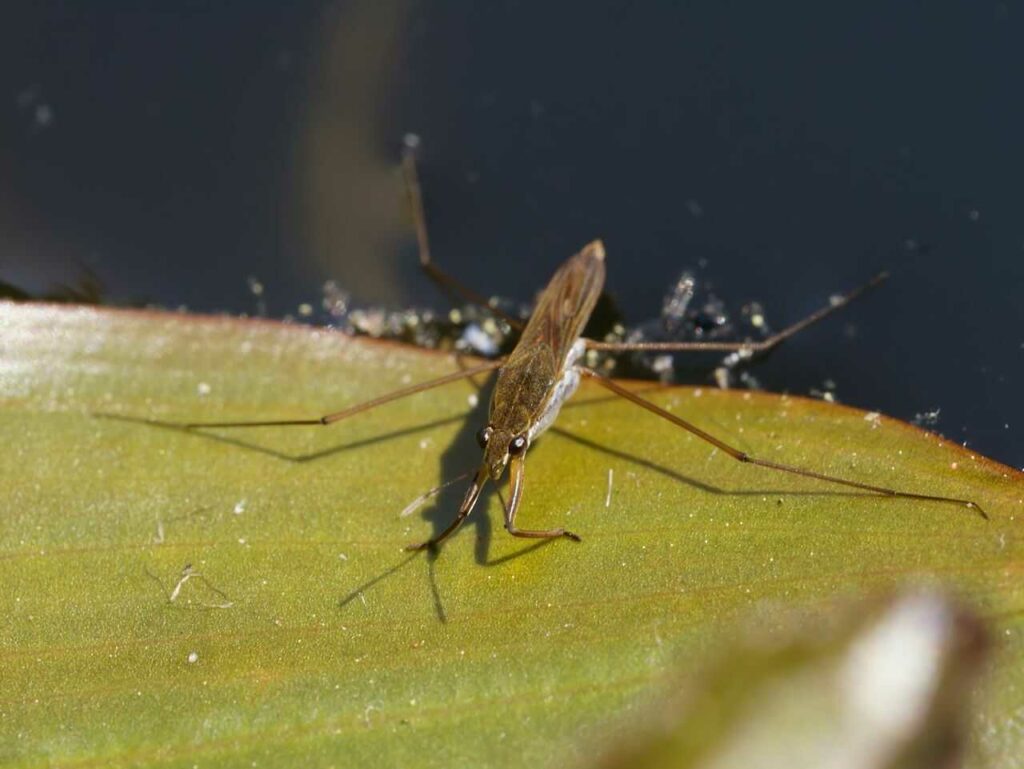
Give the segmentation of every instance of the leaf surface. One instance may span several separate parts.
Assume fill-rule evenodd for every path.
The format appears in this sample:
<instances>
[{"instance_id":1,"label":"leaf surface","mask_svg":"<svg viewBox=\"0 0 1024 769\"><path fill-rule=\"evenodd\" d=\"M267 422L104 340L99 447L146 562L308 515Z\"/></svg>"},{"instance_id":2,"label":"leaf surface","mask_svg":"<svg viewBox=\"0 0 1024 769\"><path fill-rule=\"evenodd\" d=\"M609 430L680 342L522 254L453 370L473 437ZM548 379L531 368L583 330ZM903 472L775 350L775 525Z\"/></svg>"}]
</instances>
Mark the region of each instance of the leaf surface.
<instances>
[{"instance_id":1,"label":"leaf surface","mask_svg":"<svg viewBox=\"0 0 1024 769\"><path fill-rule=\"evenodd\" d=\"M695 438L586 382L550 432L531 449L520 526L567 526L584 539L536 545L509 537L501 528L500 501L492 491L436 558L400 550L447 525L465 488L456 483L410 516L398 514L423 491L474 468L480 457L472 435L486 420L487 393L461 381L329 427L184 431L174 422L313 417L455 369L451 357L277 323L167 314L0 304L0 434L5 436L0 534L0 764L77 766L548 766L584 761L645 701L658 677L715 646L723 624L742 614L770 631L790 606L810 613L834 599L906 582L941 582L969 602L990 625L998 648L972 732L975 765L1019 766L1024 750L1019 714L1023 708L1021 474L896 420L822 402L755 393L632 385L655 401L752 454L876 484L977 500L992 516L989 522L958 506L881 498L736 463Z\"/></svg>"}]
</instances>

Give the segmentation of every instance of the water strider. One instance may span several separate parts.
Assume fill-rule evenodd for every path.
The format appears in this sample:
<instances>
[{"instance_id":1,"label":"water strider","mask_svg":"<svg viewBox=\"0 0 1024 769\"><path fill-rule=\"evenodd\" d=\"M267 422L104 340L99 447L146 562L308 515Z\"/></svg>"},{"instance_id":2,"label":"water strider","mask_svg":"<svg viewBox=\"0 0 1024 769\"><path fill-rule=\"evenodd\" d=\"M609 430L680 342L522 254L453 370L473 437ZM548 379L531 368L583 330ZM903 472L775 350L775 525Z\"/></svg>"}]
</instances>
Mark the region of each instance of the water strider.
<instances>
[{"instance_id":1,"label":"water strider","mask_svg":"<svg viewBox=\"0 0 1024 769\"><path fill-rule=\"evenodd\" d=\"M541 293L526 325L490 305L489 301L437 267L432 261L413 148L408 146L403 158L403 168L416 228L421 268L441 286L495 312L521 332L516 346L508 356L392 392L334 413L313 419L189 424L189 428L329 425L383 404L498 368L487 424L476 434L483 454L481 463L452 522L436 536L406 549L419 550L437 545L453 533L473 510L488 479L497 482L508 469L510 496L505 512L505 527L512 536L531 538L565 537L579 542L579 536L562 528L543 530L520 529L515 521L523 496L526 452L533 442L553 423L565 401L574 394L583 376L592 379L599 385L706 441L737 461L893 497L952 503L972 508L987 518L980 506L969 500L901 491L829 475L748 455L580 363L587 351L731 351L747 356L766 351L838 309L886 278L885 273L782 330L758 342L667 342L607 343L584 338L582 332L603 289L605 277L605 249L598 239L567 260L555 273Z\"/></svg>"}]
</instances>

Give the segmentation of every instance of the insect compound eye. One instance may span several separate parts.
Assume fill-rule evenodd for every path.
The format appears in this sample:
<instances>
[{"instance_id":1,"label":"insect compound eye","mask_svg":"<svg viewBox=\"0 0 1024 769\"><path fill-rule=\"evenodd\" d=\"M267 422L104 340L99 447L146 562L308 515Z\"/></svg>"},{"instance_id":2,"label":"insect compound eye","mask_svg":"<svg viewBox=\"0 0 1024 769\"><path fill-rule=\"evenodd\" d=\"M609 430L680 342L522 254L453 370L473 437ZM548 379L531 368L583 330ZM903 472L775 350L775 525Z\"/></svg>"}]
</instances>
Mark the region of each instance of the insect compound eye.
<instances>
[{"instance_id":1,"label":"insect compound eye","mask_svg":"<svg viewBox=\"0 0 1024 769\"><path fill-rule=\"evenodd\" d=\"M511 456L516 456L522 454L525 450L527 446L527 440L525 436L518 436L512 440L509 445L508 451Z\"/></svg>"},{"instance_id":2,"label":"insect compound eye","mask_svg":"<svg viewBox=\"0 0 1024 769\"><path fill-rule=\"evenodd\" d=\"M477 432L476 437L478 443L481 448L485 448L490 438L492 431L492 427L487 426L482 428Z\"/></svg>"}]
</instances>

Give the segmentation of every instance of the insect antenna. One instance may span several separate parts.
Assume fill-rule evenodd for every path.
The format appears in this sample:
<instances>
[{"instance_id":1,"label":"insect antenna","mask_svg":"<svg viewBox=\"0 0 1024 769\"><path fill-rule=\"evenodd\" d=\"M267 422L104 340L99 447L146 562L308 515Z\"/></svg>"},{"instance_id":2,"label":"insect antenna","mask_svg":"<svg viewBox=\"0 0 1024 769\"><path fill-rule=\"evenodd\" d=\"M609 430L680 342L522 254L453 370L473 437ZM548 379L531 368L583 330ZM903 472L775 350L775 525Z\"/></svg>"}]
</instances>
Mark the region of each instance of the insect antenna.
<instances>
[{"instance_id":1,"label":"insect antenna","mask_svg":"<svg viewBox=\"0 0 1024 769\"><path fill-rule=\"evenodd\" d=\"M420 495L410 502L400 513L398 517L405 517L412 514L430 499L456 483L470 477L473 471L466 472L439 485Z\"/></svg>"}]
</instances>

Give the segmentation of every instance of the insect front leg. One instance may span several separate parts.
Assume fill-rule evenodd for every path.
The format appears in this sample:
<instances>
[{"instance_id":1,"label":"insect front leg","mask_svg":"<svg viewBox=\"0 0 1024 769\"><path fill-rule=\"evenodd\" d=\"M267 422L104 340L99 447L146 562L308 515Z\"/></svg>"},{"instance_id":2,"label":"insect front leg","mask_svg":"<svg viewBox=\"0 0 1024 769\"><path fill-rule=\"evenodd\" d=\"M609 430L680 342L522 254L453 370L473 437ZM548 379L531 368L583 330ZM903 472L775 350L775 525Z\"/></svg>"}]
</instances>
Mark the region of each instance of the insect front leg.
<instances>
[{"instance_id":1,"label":"insect front leg","mask_svg":"<svg viewBox=\"0 0 1024 769\"><path fill-rule=\"evenodd\" d=\"M446 539L457 530L472 511L479 498L487 478L486 468L481 468L477 473L472 484L467 491L463 501L453 521L438 535L428 540L405 547L405 551L418 551L435 547Z\"/></svg>"},{"instance_id":2,"label":"insect front leg","mask_svg":"<svg viewBox=\"0 0 1024 769\"><path fill-rule=\"evenodd\" d=\"M512 458L509 465L510 479L510 500L505 512L505 528L511 535L522 538L545 539L551 539L563 536L577 542L582 541L579 536L563 528L544 530L526 530L516 527L515 520L519 505L521 501L524 483L525 467L525 455Z\"/></svg>"}]
</instances>

